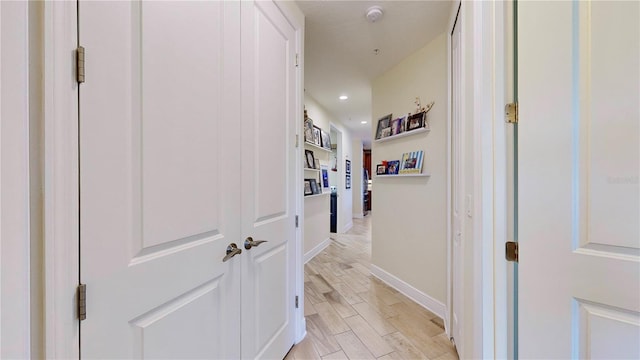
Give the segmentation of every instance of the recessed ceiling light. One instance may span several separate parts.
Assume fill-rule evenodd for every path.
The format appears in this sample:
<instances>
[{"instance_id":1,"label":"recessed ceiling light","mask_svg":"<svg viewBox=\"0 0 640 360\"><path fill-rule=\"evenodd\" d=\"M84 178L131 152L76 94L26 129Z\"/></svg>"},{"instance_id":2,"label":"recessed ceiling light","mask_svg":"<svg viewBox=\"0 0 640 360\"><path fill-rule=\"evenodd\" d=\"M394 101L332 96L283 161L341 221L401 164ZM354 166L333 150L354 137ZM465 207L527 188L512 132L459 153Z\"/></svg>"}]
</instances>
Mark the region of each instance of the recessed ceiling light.
<instances>
[{"instance_id":1,"label":"recessed ceiling light","mask_svg":"<svg viewBox=\"0 0 640 360\"><path fill-rule=\"evenodd\" d=\"M342 100L347 100L348 98L348 96L346 95L343 95L339 96L339 99Z\"/></svg>"},{"instance_id":2,"label":"recessed ceiling light","mask_svg":"<svg viewBox=\"0 0 640 360\"><path fill-rule=\"evenodd\" d=\"M361 121L361 124L367 124L367 121Z\"/></svg>"}]
</instances>

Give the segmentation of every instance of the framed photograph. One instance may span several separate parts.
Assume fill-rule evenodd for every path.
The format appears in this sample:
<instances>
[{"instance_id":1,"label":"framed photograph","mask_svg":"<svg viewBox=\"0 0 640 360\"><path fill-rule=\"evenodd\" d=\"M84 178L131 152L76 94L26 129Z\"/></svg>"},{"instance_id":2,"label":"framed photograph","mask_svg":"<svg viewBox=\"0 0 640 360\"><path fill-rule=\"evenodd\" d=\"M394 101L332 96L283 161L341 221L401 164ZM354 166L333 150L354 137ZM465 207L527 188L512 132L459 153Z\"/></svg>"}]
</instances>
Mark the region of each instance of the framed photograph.
<instances>
[{"instance_id":1,"label":"framed photograph","mask_svg":"<svg viewBox=\"0 0 640 360\"><path fill-rule=\"evenodd\" d=\"M330 188L328 175L329 167L326 165L322 165L320 166L321 172L321 180L322 188L323 190L328 189Z\"/></svg>"},{"instance_id":2,"label":"framed photograph","mask_svg":"<svg viewBox=\"0 0 640 360\"><path fill-rule=\"evenodd\" d=\"M383 164L379 164L377 165L376 174L379 175L383 175L387 174L387 167Z\"/></svg>"},{"instance_id":3,"label":"framed photograph","mask_svg":"<svg viewBox=\"0 0 640 360\"><path fill-rule=\"evenodd\" d=\"M424 127L425 127L425 120L426 114L425 112L422 112L409 116L407 120L406 131L409 131Z\"/></svg>"},{"instance_id":4,"label":"framed photograph","mask_svg":"<svg viewBox=\"0 0 640 360\"><path fill-rule=\"evenodd\" d=\"M304 194L305 196L313 194L311 186L311 182L309 181L312 179L305 179L304 182Z\"/></svg>"},{"instance_id":5,"label":"framed photograph","mask_svg":"<svg viewBox=\"0 0 640 360\"><path fill-rule=\"evenodd\" d=\"M321 133L322 147L328 150L331 150L331 143L330 134L326 132L323 130L321 130Z\"/></svg>"},{"instance_id":6,"label":"framed photograph","mask_svg":"<svg viewBox=\"0 0 640 360\"><path fill-rule=\"evenodd\" d=\"M350 160L345 160L345 173L347 174L351 174L351 164Z\"/></svg>"},{"instance_id":7,"label":"framed photograph","mask_svg":"<svg viewBox=\"0 0 640 360\"><path fill-rule=\"evenodd\" d=\"M387 161L387 174L392 175L397 175L400 167L400 161L398 160Z\"/></svg>"},{"instance_id":8,"label":"framed photograph","mask_svg":"<svg viewBox=\"0 0 640 360\"><path fill-rule=\"evenodd\" d=\"M313 128L314 130L313 122L311 118L306 118L304 122L304 141L306 142L313 143Z\"/></svg>"},{"instance_id":9,"label":"framed photograph","mask_svg":"<svg viewBox=\"0 0 640 360\"><path fill-rule=\"evenodd\" d=\"M317 184L316 179L309 179L312 192L312 194L320 194L321 192L321 191Z\"/></svg>"},{"instance_id":10,"label":"framed photograph","mask_svg":"<svg viewBox=\"0 0 640 360\"><path fill-rule=\"evenodd\" d=\"M345 181L346 189L351 189L351 176L352 175L348 174L347 173Z\"/></svg>"},{"instance_id":11,"label":"framed photograph","mask_svg":"<svg viewBox=\"0 0 640 360\"><path fill-rule=\"evenodd\" d=\"M384 137L383 133L385 134L389 134L388 137L391 134L390 123L393 114L389 114L385 116L378 120L378 123L376 135L375 139L380 139ZM387 129L389 130L384 130Z\"/></svg>"},{"instance_id":12,"label":"framed photograph","mask_svg":"<svg viewBox=\"0 0 640 360\"><path fill-rule=\"evenodd\" d=\"M399 173L402 174L420 174L422 171L423 155L423 151L414 151L416 152L405 153L402 158Z\"/></svg>"},{"instance_id":13,"label":"framed photograph","mask_svg":"<svg viewBox=\"0 0 640 360\"><path fill-rule=\"evenodd\" d=\"M321 129L315 126L313 126L313 144L320 147L322 146Z\"/></svg>"},{"instance_id":14,"label":"framed photograph","mask_svg":"<svg viewBox=\"0 0 640 360\"><path fill-rule=\"evenodd\" d=\"M306 166L306 167L311 169L315 169L315 159L313 151L309 150L305 150Z\"/></svg>"},{"instance_id":15,"label":"framed photograph","mask_svg":"<svg viewBox=\"0 0 640 360\"><path fill-rule=\"evenodd\" d=\"M403 117L395 119L391 122L391 136L399 134L403 132L404 132L404 128L405 124L406 116L403 116Z\"/></svg>"}]
</instances>

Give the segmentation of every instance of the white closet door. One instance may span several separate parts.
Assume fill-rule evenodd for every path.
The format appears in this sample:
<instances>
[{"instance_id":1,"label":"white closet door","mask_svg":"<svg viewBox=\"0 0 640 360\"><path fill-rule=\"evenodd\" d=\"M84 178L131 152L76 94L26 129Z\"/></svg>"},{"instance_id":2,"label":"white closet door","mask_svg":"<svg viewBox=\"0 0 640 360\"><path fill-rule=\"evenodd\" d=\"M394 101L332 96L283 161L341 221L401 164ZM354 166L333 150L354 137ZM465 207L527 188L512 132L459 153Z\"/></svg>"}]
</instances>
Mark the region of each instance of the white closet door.
<instances>
[{"instance_id":1,"label":"white closet door","mask_svg":"<svg viewBox=\"0 0 640 360\"><path fill-rule=\"evenodd\" d=\"M636 359L640 357L640 238L640 193L638 179L640 171L640 115L638 103L640 94L640 2L577 1L573 2L518 2L519 132L519 187L519 358L539 358Z\"/></svg>"},{"instance_id":2,"label":"white closet door","mask_svg":"<svg viewBox=\"0 0 640 360\"><path fill-rule=\"evenodd\" d=\"M295 124L301 121L302 114L296 114L296 78L300 75L295 63L296 51L295 30L277 6L271 1L247 1L242 3L242 138L242 220L243 238L251 237L255 240L268 241L243 253L242 286L242 357L272 359L283 358L294 342L294 286L295 196L303 196L295 192L296 151L295 146Z\"/></svg>"},{"instance_id":3,"label":"white closet door","mask_svg":"<svg viewBox=\"0 0 640 360\"><path fill-rule=\"evenodd\" d=\"M86 358L170 358L231 359L240 357L240 282L242 254L222 262L230 242L242 246L240 213L241 189L239 109L240 105L240 5L236 2L112 2L80 1L79 6L79 41L86 49L86 82L80 86L81 281L87 284L87 319L81 322L81 357Z\"/></svg>"}]
</instances>

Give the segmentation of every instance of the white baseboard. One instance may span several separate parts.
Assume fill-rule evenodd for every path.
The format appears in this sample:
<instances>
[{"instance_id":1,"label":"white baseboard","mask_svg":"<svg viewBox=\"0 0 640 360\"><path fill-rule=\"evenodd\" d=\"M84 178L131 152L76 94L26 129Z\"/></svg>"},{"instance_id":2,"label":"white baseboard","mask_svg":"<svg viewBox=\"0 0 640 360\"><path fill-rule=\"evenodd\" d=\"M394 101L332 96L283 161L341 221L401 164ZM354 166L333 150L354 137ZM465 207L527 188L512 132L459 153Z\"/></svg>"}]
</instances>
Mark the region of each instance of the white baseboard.
<instances>
[{"instance_id":1,"label":"white baseboard","mask_svg":"<svg viewBox=\"0 0 640 360\"><path fill-rule=\"evenodd\" d=\"M393 275L374 265L371 265L371 274L382 281L416 302L420 305L443 319L445 318L445 305L439 301L435 299Z\"/></svg>"},{"instance_id":2,"label":"white baseboard","mask_svg":"<svg viewBox=\"0 0 640 360\"><path fill-rule=\"evenodd\" d=\"M352 216L353 218L357 218L360 219L364 218L364 214L362 213L353 213Z\"/></svg>"},{"instance_id":3,"label":"white baseboard","mask_svg":"<svg viewBox=\"0 0 640 360\"><path fill-rule=\"evenodd\" d=\"M330 243L330 238L328 238L322 241L322 242L306 253L304 255L304 264L305 264L325 249Z\"/></svg>"},{"instance_id":4,"label":"white baseboard","mask_svg":"<svg viewBox=\"0 0 640 360\"><path fill-rule=\"evenodd\" d=\"M351 221L345 225L343 230L342 233L345 233L349 231L353 226L353 221Z\"/></svg>"}]
</instances>

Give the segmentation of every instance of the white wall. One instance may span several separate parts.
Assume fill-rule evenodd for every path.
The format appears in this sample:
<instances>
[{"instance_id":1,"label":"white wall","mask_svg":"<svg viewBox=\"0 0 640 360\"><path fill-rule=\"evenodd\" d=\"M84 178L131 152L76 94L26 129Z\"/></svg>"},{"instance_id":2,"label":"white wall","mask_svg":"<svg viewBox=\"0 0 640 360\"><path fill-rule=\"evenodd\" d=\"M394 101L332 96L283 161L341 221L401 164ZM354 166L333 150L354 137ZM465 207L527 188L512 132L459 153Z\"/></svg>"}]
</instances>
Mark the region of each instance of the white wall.
<instances>
[{"instance_id":1,"label":"white wall","mask_svg":"<svg viewBox=\"0 0 640 360\"><path fill-rule=\"evenodd\" d=\"M418 150L426 151L423 172L431 173L431 177L387 178L374 178L372 198L376 201L372 214L372 264L387 273L414 288L434 305L442 314L446 300L447 258L446 217L447 205L446 199L447 183L447 38L445 32L424 47L373 81L373 112L372 130L375 134L378 119L391 112L395 118L415 111L414 97L420 97L423 105L435 100L435 104L427 116L431 131L385 142L372 144L372 173L381 160L399 160L403 153Z\"/></svg>"},{"instance_id":2,"label":"white wall","mask_svg":"<svg viewBox=\"0 0 640 360\"><path fill-rule=\"evenodd\" d=\"M338 194L338 232L348 231L352 225L352 189L346 191L345 186L344 168L346 159L352 160L352 140L349 132L338 119L333 116L314 99L309 95L305 93L305 106L308 115L313 121L314 125L329 133L333 127L340 135L338 141L338 172L330 174L337 180ZM305 199L304 240L304 248L305 260L310 252L322 245L329 237L329 196ZM331 154L322 152L322 156L330 167ZM354 164L352 162L352 174Z\"/></svg>"}]
</instances>

